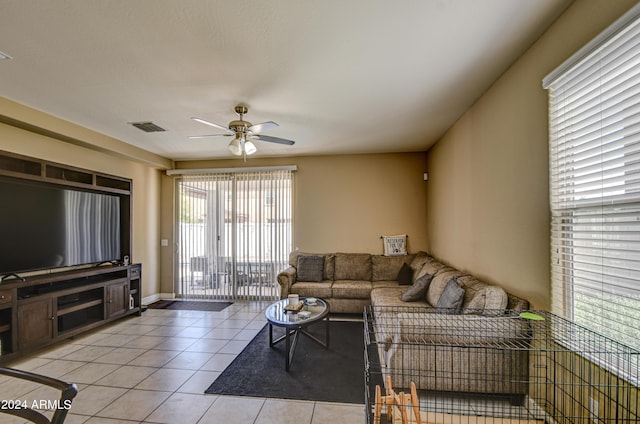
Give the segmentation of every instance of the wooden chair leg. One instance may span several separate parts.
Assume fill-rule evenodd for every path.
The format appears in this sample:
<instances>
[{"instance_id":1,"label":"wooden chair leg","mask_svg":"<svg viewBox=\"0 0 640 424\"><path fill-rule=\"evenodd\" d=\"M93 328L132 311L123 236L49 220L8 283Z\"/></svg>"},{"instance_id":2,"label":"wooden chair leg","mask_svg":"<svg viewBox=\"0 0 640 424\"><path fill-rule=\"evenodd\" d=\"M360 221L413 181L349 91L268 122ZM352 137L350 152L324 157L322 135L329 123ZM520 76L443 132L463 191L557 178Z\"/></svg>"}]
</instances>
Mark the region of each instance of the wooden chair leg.
<instances>
[{"instance_id":1,"label":"wooden chair leg","mask_svg":"<svg viewBox=\"0 0 640 424\"><path fill-rule=\"evenodd\" d=\"M382 407L382 403L383 401L381 393L381 389L379 385L376 385L375 394L374 416L374 424L380 424Z\"/></svg>"},{"instance_id":2,"label":"wooden chair leg","mask_svg":"<svg viewBox=\"0 0 640 424\"><path fill-rule=\"evenodd\" d=\"M419 407L419 400L415 384L411 382L411 394L406 394L402 392L397 393L393 390L391 377L387 375L385 387L386 396L381 394L382 391L380 386L376 384L375 394L374 417L374 424L380 424L383 405L386 408L387 418L389 422L393 423L394 407L397 407L402 424L423 424L421 419ZM409 419L409 410L410 404L416 421Z\"/></svg>"},{"instance_id":3,"label":"wooden chair leg","mask_svg":"<svg viewBox=\"0 0 640 424\"><path fill-rule=\"evenodd\" d=\"M419 396L418 398L416 386L414 382L411 382L411 396L410 394L411 399L412 411L413 409L416 424L422 424L420 412Z\"/></svg>"},{"instance_id":4,"label":"wooden chair leg","mask_svg":"<svg viewBox=\"0 0 640 424\"><path fill-rule=\"evenodd\" d=\"M406 395L402 392L398 394L394 395L394 402L398 407L401 418L402 424L409 424L408 413L407 415L408 401L410 398L410 396Z\"/></svg>"},{"instance_id":5,"label":"wooden chair leg","mask_svg":"<svg viewBox=\"0 0 640 424\"><path fill-rule=\"evenodd\" d=\"M386 392L385 401L386 405L387 419L389 422L393 422L393 410L394 398L395 394L392 388L392 383L391 376L386 376Z\"/></svg>"}]
</instances>

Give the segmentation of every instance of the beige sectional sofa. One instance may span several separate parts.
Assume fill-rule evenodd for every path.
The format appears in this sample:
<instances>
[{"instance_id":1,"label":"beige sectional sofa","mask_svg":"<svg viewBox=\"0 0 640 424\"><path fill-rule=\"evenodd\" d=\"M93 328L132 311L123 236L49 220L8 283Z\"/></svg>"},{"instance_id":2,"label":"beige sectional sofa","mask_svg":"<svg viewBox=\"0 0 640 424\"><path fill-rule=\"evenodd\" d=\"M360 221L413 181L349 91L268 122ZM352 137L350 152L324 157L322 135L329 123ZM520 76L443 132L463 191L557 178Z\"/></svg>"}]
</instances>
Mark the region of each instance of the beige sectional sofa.
<instances>
[{"instance_id":1,"label":"beige sectional sofa","mask_svg":"<svg viewBox=\"0 0 640 424\"><path fill-rule=\"evenodd\" d=\"M442 264L425 252L399 256L388 256L359 253L340 253L318 254L295 251L290 254L288 268L278 274L277 280L281 288L281 298L285 298L291 293L303 296L320 297L328 301L332 312L337 313L363 313L365 306L407 306L431 309L435 306L447 283L454 276L465 291L463 308L482 310L528 309L528 301L507 293L500 287L482 282L472 276ZM407 287L399 284L397 277L401 268L406 263L411 266L413 273L413 282L426 272L434 276L425 299L413 302L403 302L400 295ZM322 257L324 263L321 277L312 282L298 279L298 265L301 257Z\"/></svg>"},{"instance_id":2,"label":"beige sectional sofa","mask_svg":"<svg viewBox=\"0 0 640 424\"><path fill-rule=\"evenodd\" d=\"M365 307L371 304L371 293L373 289L384 287L399 287L396 278L400 269L404 263L413 259L414 255L394 256L388 256L354 253L313 254L295 251L290 254L289 261L290 267L283 271L276 277L281 289L281 298L285 298L290 293L303 296L320 297L328 301L332 313L363 313ZM299 258L307 256L324 258L324 267L321 281L303 281L298 278Z\"/></svg>"},{"instance_id":3,"label":"beige sectional sofa","mask_svg":"<svg viewBox=\"0 0 640 424\"><path fill-rule=\"evenodd\" d=\"M394 387L407 388L412 380L420 389L518 395L526 395L528 375L528 358L526 350L508 349L494 349L490 347L528 338L526 323L505 315L506 311L526 310L530 306L526 300L508 293L500 287L485 283L470 275L446 265L424 252L401 256L391 256L345 253L319 254L291 252L289 267L277 276L283 299L290 293L327 299L332 312L347 313L362 313L368 305L373 316L375 336L382 372L392 376ZM413 274L410 283L426 275L430 280L426 294L414 301L406 302L401 299L403 292L411 285L401 285L397 280L403 264L409 265ZM464 290L460 312L451 316L450 311L437 308L447 286L453 281ZM310 260L316 260L316 272L310 274L304 270ZM304 281L298 275L313 277L313 281ZM478 378L489 374L491 378Z\"/></svg>"}]
</instances>

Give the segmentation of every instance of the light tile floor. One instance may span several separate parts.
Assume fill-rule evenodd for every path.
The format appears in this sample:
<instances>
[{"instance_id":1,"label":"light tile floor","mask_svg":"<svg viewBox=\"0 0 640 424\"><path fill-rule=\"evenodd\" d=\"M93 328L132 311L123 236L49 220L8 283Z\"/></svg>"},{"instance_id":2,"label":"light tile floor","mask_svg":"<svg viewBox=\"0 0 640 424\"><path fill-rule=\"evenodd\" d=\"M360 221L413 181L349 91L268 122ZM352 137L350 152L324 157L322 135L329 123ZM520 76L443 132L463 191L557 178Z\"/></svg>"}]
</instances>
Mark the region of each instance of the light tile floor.
<instances>
[{"instance_id":1,"label":"light tile floor","mask_svg":"<svg viewBox=\"0 0 640 424\"><path fill-rule=\"evenodd\" d=\"M204 391L259 331L265 324L264 310L268 304L264 302L237 302L220 312L180 311L149 309L140 317L125 318L88 334L65 341L8 365L12 367L36 372L76 383L80 389L66 422L71 424L152 423L202 424L206 423L305 424L334 423L357 424L365 422L364 405L213 395L204 395ZM0 378L0 399L26 400L30 405L33 400L57 399L57 394L46 388L38 388L32 383L12 381L10 385ZM23 423L18 419L14 420L0 414L0 423Z\"/></svg>"}]
</instances>

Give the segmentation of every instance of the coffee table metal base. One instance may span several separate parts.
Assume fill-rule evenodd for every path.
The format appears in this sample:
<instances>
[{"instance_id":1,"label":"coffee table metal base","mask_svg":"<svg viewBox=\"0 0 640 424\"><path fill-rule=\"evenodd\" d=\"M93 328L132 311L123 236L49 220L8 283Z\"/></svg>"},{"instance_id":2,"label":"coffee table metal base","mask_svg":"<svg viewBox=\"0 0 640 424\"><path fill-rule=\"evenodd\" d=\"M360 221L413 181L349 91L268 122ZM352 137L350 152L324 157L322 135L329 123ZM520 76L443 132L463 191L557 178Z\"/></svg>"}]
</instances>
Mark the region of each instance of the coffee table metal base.
<instances>
[{"instance_id":1,"label":"coffee table metal base","mask_svg":"<svg viewBox=\"0 0 640 424\"><path fill-rule=\"evenodd\" d=\"M293 327L290 326L284 327L285 334L273 341L273 323L269 322L269 342L271 347L284 340L285 342L285 368L287 372L290 370L291 362L292 362L298 340L299 333L304 335L325 348L329 348L329 314L324 318L325 324L325 340L323 341L314 335L305 330L306 325L301 324ZM309 324L313 324L315 322L309 322Z\"/></svg>"}]
</instances>

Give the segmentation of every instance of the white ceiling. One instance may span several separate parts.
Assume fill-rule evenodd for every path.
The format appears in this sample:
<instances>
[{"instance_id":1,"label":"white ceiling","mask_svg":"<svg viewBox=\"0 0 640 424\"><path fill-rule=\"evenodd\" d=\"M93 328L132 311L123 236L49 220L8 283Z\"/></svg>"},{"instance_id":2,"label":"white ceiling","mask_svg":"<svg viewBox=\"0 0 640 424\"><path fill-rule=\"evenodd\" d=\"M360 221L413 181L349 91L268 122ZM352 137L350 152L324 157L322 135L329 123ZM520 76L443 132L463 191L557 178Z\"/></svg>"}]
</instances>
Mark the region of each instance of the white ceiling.
<instances>
[{"instance_id":1,"label":"white ceiling","mask_svg":"<svg viewBox=\"0 0 640 424\"><path fill-rule=\"evenodd\" d=\"M229 138L190 139L186 136L215 133L215 129L189 120L193 115L224 125L236 117L232 107L241 102L250 106L246 119L254 123L273 120L281 126L265 134L296 140L294 147L258 141L258 156L334 154L421 151L433 144L478 97L540 36L573 0L217 0L0 0L0 50L14 59L0 62L0 96L7 98L175 160L231 157L227 149ZM127 123L150 120L168 131L145 134Z\"/></svg>"}]
</instances>

